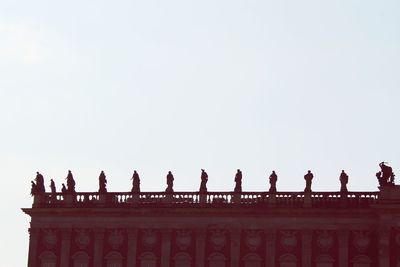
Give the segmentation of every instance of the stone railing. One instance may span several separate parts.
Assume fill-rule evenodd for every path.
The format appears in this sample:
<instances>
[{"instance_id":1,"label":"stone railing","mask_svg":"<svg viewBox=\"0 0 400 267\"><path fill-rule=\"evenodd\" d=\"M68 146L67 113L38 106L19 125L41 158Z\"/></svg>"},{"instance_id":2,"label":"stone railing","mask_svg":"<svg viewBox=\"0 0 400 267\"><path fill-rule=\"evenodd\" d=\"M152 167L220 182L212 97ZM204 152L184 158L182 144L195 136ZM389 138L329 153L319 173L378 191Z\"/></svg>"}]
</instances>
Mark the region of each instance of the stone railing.
<instances>
[{"instance_id":1,"label":"stone railing","mask_svg":"<svg viewBox=\"0 0 400 267\"><path fill-rule=\"evenodd\" d=\"M379 202L379 192L349 192L345 193L337 192L313 192L309 193L299 192L278 192L274 193L264 192L243 192L239 193L229 192L209 192L201 194L198 192L176 192L172 193L158 192L143 192L139 193L123 192L110 192L101 194L97 192L82 192L73 194L49 193L34 196L34 200L33 207L122 207L185 207L222 207L239 206L262 207L298 207L313 208L368 207Z\"/></svg>"}]
</instances>

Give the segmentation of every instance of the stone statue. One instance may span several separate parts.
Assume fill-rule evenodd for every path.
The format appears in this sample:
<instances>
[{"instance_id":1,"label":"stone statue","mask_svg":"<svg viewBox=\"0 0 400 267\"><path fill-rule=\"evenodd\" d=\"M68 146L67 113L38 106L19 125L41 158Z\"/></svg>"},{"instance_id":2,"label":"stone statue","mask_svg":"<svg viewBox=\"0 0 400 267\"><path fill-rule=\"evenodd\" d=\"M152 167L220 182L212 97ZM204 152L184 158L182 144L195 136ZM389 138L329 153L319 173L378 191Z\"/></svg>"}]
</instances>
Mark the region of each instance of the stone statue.
<instances>
[{"instance_id":1,"label":"stone statue","mask_svg":"<svg viewBox=\"0 0 400 267\"><path fill-rule=\"evenodd\" d=\"M269 181L270 185L269 192L272 193L276 193L277 191L276 185L277 181L277 176L275 172L276 171L272 171L271 175L269 177Z\"/></svg>"},{"instance_id":2,"label":"stone statue","mask_svg":"<svg viewBox=\"0 0 400 267\"><path fill-rule=\"evenodd\" d=\"M306 186L304 190L304 192L312 192L311 187L312 183L313 175L309 169L306 175L304 175L304 178L306 182Z\"/></svg>"},{"instance_id":3,"label":"stone statue","mask_svg":"<svg viewBox=\"0 0 400 267\"><path fill-rule=\"evenodd\" d=\"M235 176L235 184L236 182L235 186L234 191L236 193L242 192L242 173L240 169L237 169L237 172Z\"/></svg>"},{"instance_id":4,"label":"stone statue","mask_svg":"<svg viewBox=\"0 0 400 267\"><path fill-rule=\"evenodd\" d=\"M61 191L64 196L68 191L64 183L62 183L62 187Z\"/></svg>"},{"instance_id":5,"label":"stone statue","mask_svg":"<svg viewBox=\"0 0 400 267\"><path fill-rule=\"evenodd\" d=\"M56 194L56 187L54 182L52 178L51 180L50 186L51 192L52 194Z\"/></svg>"},{"instance_id":6,"label":"stone statue","mask_svg":"<svg viewBox=\"0 0 400 267\"><path fill-rule=\"evenodd\" d=\"M34 181L31 181L31 195L33 196L37 194L37 187Z\"/></svg>"},{"instance_id":7,"label":"stone statue","mask_svg":"<svg viewBox=\"0 0 400 267\"><path fill-rule=\"evenodd\" d=\"M347 187L348 180L348 176L343 169L342 172L341 172L339 180L340 180L341 186L340 192L348 192Z\"/></svg>"},{"instance_id":8,"label":"stone statue","mask_svg":"<svg viewBox=\"0 0 400 267\"><path fill-rule=\"evenodd\" d=\"M99 178L99 191L97 192L102 193L106 193L107 191L106 186L107 182L106 177L104 171L101 171Z\"/></svg>"},{"instance_id":9,"label":"stone statue","mask_svg":"<svg viewBox=\"0 0 400 267\"><path fill-rule=\"evenodd\" d=\"M69 169L68 171L68 174L66 179L67 181L67 188L68 186L67 192L70 193L76 193L75 188L75 181L73 177L72 173Z\"/></svg>"},{"instance_id":10,"label":"stone statue","mask_svg":"<svg viewBox=\"0 0 400 267\"><path fill-rule=\"evenodd\" d=\"M208 176L204 169L201 169L202 173L201 174L201 181L200 188L199 192L202 193L206 193L207 191L207 187L206 185L208 180Z\"/></svg>"},{"instance_id":11,"label":"stone statue","mask_svg":"<svg viewBox=\"0 0 400 267\"><path fill-rule=\"evenodd\" d=\"M395 175L393 172L391 167L386 165L385 166L385 162L381 162L379 165L381 169L381 171L375 174L379 182L380 186L394 185L394 181Z\"/></svg>"},{"instance_id":12,"label":"stone statue","mask_svg":"<svg viewBox=\"0 0 400 267\"><path fill-rule=\"evenodd\" d=\"M39 172L38 171L35 179L36 181L36 192L37 194L41 194L45 193L44 177Z\"/></svg>"},{"instance_id":13,"label":"stone statue","mask_svg":"<svg viewBox=\"0 0 400 267\"><path fill-rule=\"evenodd\" d=\"M165 191L167 193L171 193L175 192L173 190L173 185L174 177L171 171L169 171L166 178L167 178L167 187Z\"/></svg>"},{"instance_id":14,"label":"stone statue","mask_svg":"<svg viewBox=\"0 0 400 267\"><path fill-rule=\"evenodd\" d=\"M140 178L136 170L135 169L133 175L131 179L132 179L132 187L131 192L134 193L139 193L140 191Z\"/></svg>"}]
</instances>

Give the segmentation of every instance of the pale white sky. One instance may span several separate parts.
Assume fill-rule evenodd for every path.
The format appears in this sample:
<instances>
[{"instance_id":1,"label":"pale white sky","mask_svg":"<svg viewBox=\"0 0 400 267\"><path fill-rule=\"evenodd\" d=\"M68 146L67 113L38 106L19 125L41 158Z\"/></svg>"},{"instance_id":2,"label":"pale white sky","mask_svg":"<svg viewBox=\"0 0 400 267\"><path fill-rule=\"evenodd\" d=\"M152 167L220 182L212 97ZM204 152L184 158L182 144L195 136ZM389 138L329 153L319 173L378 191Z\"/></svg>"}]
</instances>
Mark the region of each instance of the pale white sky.
<instances>
[{"instance_id":1,"label":"pale white sky","mask_svg":"<svg viewBox=\"0 0 400 267\"><path fill-rule=\"evenodd\" d=\"M349 189L357 191L377 190L375 175L380 161L389 161L396 173L400 170L399 138L400 34L400 2L355 0L335 1L173 1L20 1L2 0L0 4L0 169L2 176L0 195L2 216L0 249L2 266L19 267L27 264L29 218L19 208L31 206L30 183L38 170L44 175L47 186L52 177L59 188L69 169L73 171L79 191L98 191L98 174L103 169L108 177L108 191L130 191L132 171L136 168L141 176L142 190L161 191L165 189L165 177L169 169L175 174L175 190L197 191L200 183L200 169L205 168L209 175L208 190L231 191L234 186L233 180L237 167L243 170L243 190L260 191L268 189L267 177L273 169L278 173L278 190L304 190L304 175L309 168L314 172L313 190L335 191L339 189L338 177L343 168L350 175Z\"/></svg>"}]
</instances>

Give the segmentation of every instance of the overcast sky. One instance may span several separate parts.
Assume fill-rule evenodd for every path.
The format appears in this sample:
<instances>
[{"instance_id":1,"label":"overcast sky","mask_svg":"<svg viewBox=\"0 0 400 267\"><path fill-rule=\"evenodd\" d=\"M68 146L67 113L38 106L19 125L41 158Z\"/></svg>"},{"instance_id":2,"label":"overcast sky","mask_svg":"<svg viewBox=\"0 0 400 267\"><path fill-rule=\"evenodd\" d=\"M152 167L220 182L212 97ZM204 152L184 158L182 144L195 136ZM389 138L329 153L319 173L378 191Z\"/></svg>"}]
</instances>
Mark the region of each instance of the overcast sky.
<instances>
[{"instance_id":1,"label":"overcast sky","mask_svg":"<svg viewBox=\"0 0 400 267\"><path fill-rule=\"evenodd\" d=\"M309 168L314 174L313 191L337 191L340 186L338 179L341 170L345 169L349 176L349 189L356 191L377 191L376 173L380 161L388 161L397 174L400 169L399 139L400 53L400 1L388 1L256 1L216 0L188 1L22 1L1 0L0 5L0 169L2 177L0 191L2 216L0 249L2 266L19 267L27 264L29 218L19 208L31 206L30 183L38 170L44 175L46 187L52 177L59 188L71 168L79 191L98 191L98 174L104 169L108 180L108 191L130 191L133 169L139 170L142 191L164 191L166 186L165 177L170 169L175 175L175 191L194 191L199 189L201 167L209 173L209 191L232 191L234 186L233 180L237 167L243 171L243 191L262 191L268 189L267 178L273 169L278 173L278 190L299 191L304 189L304 175Z\"/></svg>"}]
</instances>

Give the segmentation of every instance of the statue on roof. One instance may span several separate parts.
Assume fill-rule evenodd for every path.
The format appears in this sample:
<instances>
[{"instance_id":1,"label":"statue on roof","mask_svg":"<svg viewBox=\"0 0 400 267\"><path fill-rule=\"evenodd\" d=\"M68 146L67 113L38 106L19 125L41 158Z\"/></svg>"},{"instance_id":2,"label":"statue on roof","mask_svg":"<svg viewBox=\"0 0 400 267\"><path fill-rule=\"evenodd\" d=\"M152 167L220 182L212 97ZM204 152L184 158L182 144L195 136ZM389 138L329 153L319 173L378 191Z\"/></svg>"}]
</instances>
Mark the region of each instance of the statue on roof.
<instances>
[{"instance_id":1,"label":"statue on roof","mask_svg":"<svg viewBox=\"0 0 400 267\"><path fill-rule=\"evenodd\" d=\"M62 183L62 186L61 191L64 196L68 191L64 183Z\"/></svg>"},{"instance_id":2,"label":"statue on roof","mask_svg":"<svg viewBox=\"0 0 400 267\"><path fill-rule=\"evenodd\" d=\"M276 193L277 191L276 185L277 181L277 176L275 172L276 171L272 171L271 175L269 177L269 181L270 185L269 192L272 193Z\"/></svg>"},{"instance_id":3,"label":"statue on roof","mask_svg":"<svg viewBox=\"0 0 400 267\"><path fill-rule=\"evenodd\" d=\"M339 178L341 185L340 192L348 192L347 187L348 180L348 176L343 169L342 171Z\"/></svg>"},{"instance_id":4,"label":"statue on roof","mask_svg":"<svg viewBox=\"0 0 400 267\"><path fill-rule=\"evenodd\" d=\"M306 182L306 186L304 190L304 192L312 192L311 187L312 183L313 175L311 171L312 170L308 170L307 174L303 176L305 177L304 178Z\"/></svg>"},{"instance_id":5,"label":"statue on roof","mask_svg":"<svg viewBox=\"0 0 400 267\"><path fill-rule=\"evenodd\" d=\"M167 193L172 193L174 192L173 187L174 176L173 175L171 171L169 171L166 178L167 180L167 187L165 191Z\"/></svg>"},{"instance_id":6,"label":"statue on roof","mask_svg":"<svg viewBox=\"0 0 400 267\"><path fill-rule=\"evenodd\" d=\"M67 182L67 188L68 186L67 192L70 193L76 193L75 188L75 181L73 177L72 173L69 169L68 171L68 174L66 178Z\"/></svg>"},{"instance_id":7,"label":"statue on roof","mask_svg":"<svg viewBox=\"0 0 400 267\"><path fill-rule=\"evenodd\" d=\"M208 181L208 175L203 168L202 170L201 168L202 173L201 174L201 181L200 188L199 192L202 193L206 193L207 191L207 187L206 185Z\"/></svg>"},{"instance_id":8,"label":"statue on roof","mask_svg":"<svg viewBox=\"0 0 400 267\"><path fill-rule=\"evenodd\" d=\"M235 176L235 186L234 191L235 193L239 193L242 192L242 173L240 169L237 169L237 172Z\"/></svg>"},{"instance_id":9,"label":"statue on roof","mask_svg":"<svg viewBox=\"0 0 400 267\"><path fill-rule=\"evenodd\" d=\"M381 169L382 170L375 174L377 178L380 186L394 185L395 174L393 172L391 167L387 165L386 166L387 162L381 162L379 165Z\"/></svg>"},{"instance_id":10,"label":"statue on roof","mask_svg":"<svg viewBox=\"0 0 400 267\"><path fill-rule=\"evenodd\" d=\"M37 194L41 194L45 193L45 190L44 179L43 175L38 172L37 171L36 179L35 177L36 185L36 192Z\"/></svg>"},{"instance_id":11,"label":"statue on roof","mask_svg":"<svg viewBox=\"0 0 400 267\"><path fill-rule=\"evenodd\" d=\"M33 181L31 181L31 195L33 196L37 194L37 187L35 182Z\"/></svg>"},{"instance_id":12,"label":"statue on roof","mask_svg":"<svg viewBox=\"0 0 400 267\"><path fill-rule=\"evenodd\" d=\"M56 194L56 190L55 181L54 183L53 179L51 179L50 186L51 192L52 194Z\"/></svg>"},{"instance_id":13,"label":"statue on roof","mask_svg":"<svg viewBox=\"0 0 400 267\"><path fill-rule=\"evenodd\" d=\"M140 191L140 179L139 175L135 169L132 177L131 179L132 181L132 187L131 192L134 193L139 193Z\"/></svg>"},{"instance_id":14,"label":"statue on roof","mask_svg":"<svg viewBox=\"0 0 400 267\"><path fill-rule=\"evenodd\" d=\"M107 191L106 186L107 182L105 173L103 172L105 171L101 171L100 175L99 176L99 191L97 192L102 193L106 193Z\"/></svg>"}]
</instances>

